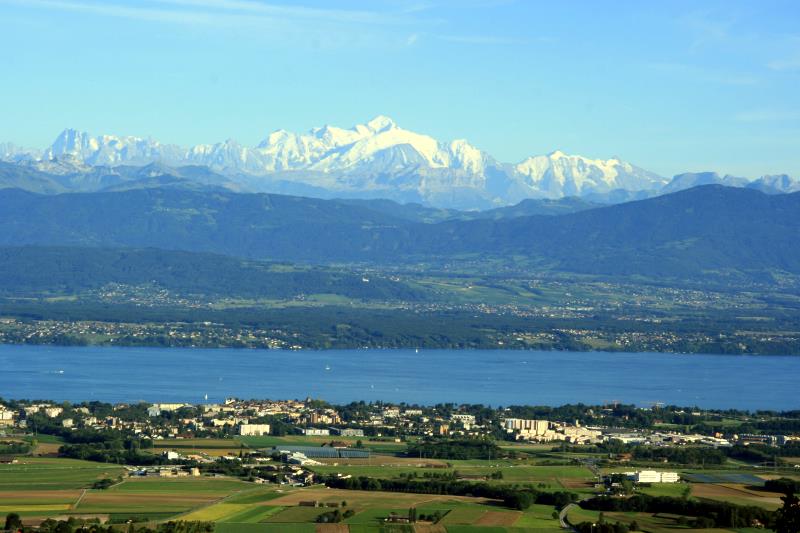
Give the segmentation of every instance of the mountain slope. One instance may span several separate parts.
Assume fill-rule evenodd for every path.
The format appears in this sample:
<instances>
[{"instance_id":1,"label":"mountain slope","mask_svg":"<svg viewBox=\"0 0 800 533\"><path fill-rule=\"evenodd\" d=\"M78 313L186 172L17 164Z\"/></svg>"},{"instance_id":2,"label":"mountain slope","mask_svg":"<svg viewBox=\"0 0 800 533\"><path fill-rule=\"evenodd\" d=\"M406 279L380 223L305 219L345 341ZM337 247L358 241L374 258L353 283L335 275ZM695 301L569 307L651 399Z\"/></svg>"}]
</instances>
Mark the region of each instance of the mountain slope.
<instances>
[{"instance_id":1,"label":"mountain slope","mask_svg":"<svg viewBox=\"0 0 800 533\"><path fill-rule=\"evenodd\" d=\"M770 196L751 189L705 186L651 199L556 216L526 216L510 218L422 223L351 203L274 195L158 189L135 190L116 193L37 195L16 190L0 190L0 244L149 247L218 253L249 258L319 262L356 261L392 263L466 256L520 258L557 270L600 274L691 277L722 270L756 271L781 270L800 274L800 193Z\"/></svg>"},{"instance_id":2,"label":"mountain slope","mask_svg":"<svg viewBox=\"0 0 800 533\"><path fill-rule=\"evenodd\" d=\"M36 193L51 194L55 194L68 191L67 189L49 174L27 167L0 161L0 189L15 188L20 188Z\"/></svg>"},{"instance_id":3,"label":"mountain slope","mask_svg":"<svg viewBox=\"0 0 800 533\"><path fill-rule=\"evenodd\" d=\"M472 249L482 243L491 242L495 251L504 254L523 253L550 261L553 268L570 271L624 275L667 276L694 276L717 270L778 269L798 273L800 269L800 194L768 196L753 190L719 186L702 186L669 195L556 217L537 217L508 219L492 225L474 221L470 227L452 228L452 242L458 242L461 249Z\"/></svg>"},{"instance_id":4,"label":"mountain slope","mask_svg":"<svg viewBox=\"0 0 800 533\"><path fill-rule=\"evenodd\" d=\"M685 173L674 176L672 180L662 188L661 193L671 193L703 185L722 185L732 187L744 187L750 182L745 178L728 175L722 176L715 172L701 172L693 173Z\"/></svg>"},{"instance_id":5,"label":"mountain slope","mask_svg":"<svg viewBox=\"0 0 800 533\"><path fill-rule=\"evenodd\" d=\"M365 282L362 275L318 267L295 267L288 265L247 261L213 254L145 249L123 249L48 247L0 247L0 296L28 296L42 294L80 293L89 290L97 290L112 284L135 286L146 285L175 292L181 295L193 295L259 298L291 298L301 294L315 294L330 293L358 299L422 299L422 293L402 283L372 276Z\"/></svg>"}]
</instances>

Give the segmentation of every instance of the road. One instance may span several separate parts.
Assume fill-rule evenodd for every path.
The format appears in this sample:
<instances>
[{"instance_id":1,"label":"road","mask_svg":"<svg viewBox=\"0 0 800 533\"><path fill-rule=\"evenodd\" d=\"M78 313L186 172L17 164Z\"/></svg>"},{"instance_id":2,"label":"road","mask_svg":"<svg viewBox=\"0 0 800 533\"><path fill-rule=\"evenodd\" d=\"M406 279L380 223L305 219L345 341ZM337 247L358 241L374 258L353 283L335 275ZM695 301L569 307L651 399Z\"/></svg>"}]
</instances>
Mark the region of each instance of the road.
<instances>
[{"instance_id":1,"label":"road","mask_svg":"<svg viewBox=\"0 0 800 533\"><path fill-rule=\"evenodd\" d=\"M567 516L569 511L572 507L578 505L575 503L570 503L562 508L559 514L559 520L561 529L567 529L571 531L576 532L577 530L569 524L567 520Z\"/></svg>"}]
</instances>

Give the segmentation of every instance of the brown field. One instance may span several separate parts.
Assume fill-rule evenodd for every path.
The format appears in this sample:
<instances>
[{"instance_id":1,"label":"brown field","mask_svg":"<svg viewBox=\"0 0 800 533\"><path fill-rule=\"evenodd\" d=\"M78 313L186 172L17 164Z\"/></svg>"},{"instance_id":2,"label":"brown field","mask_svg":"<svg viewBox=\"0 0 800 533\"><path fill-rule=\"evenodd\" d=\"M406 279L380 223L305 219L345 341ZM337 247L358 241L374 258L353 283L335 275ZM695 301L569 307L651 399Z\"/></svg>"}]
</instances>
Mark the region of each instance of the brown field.
<instances>
[{"instance_id":1,"label":"brown field","mask_svg":"<svg viewBox=\"0 0 800 533\"><path fill-rule=\"evenodd\" d=\"M765 508L774 509L781 505L780 494L749 489L745 485L737 484L707 484L692 484L692 496L696 497L749 505L758 505Z\"/></svg>"},{"instance_id":2,"label":"brown field","mask_svg":"<svg viewBox=\"0 0 800 533\"><path fill-rule=\"evenodd\" d=\"M349 533L349 526L345 524L317 524L315 529L317 533Z\"/></svg>"},{"instance_id":3,"label":"brown field","mask_svg":"<svg viewBox=\"0 0 800 533\"><path fill-rule=\"evenodd\" d=\"M232 455L237 456L241 450L240 443L231 440L223 439L171 439L169 440L156 441L150 452L157 455L165 451L175 451L184 455L206 455L212 457L219 457L227 455Z\"/></svg>"},{"instance_id":4,"label":"brown field","mask_svg":"<svg viewBox=\"0 0 800 533\"><path fill-rule=\"evenodd\" d=\"M57 456L59 447L60 448L61 444L59 443L38 443L35 449L33 450L32 455L37 456Z\"/></svg>"},{"instance_id":5,"label":"brown field","mask_svg":"<svg viewBox=\"0 0 800 533\"><path fill-rule=\"evenodd\" d=\"M445 526L438 524L415 524L414 529L415 533L446 533L446 529Z\"/></svg>"},{"instance_id":6,"label":"brown field","mask_svg":"<svg viewBox=\"0 0 800 533\"><path fill-rule=\"evenodd\" d=\"M475 523L476 526L512 526L520 517L523 513L517 512L486 511Z\"/></svg>"},{"instance_id":7,"label":"brown field","mask_svg":"<svg viewBox=\"0 0 800 533\"><path fill-rule=\"evenodd\" d=\"M566 479L560 478L556 480L561 486L567 489L578 489L591 488L594 486L594 482L590 481L586 481L577 479Z\"/></svg>"},{"instance_id":8,"label":"brown field","mask_svg":"<svg viewBox=\"0 0 800 533\"><path fill-rule=\"evenodd\" d=\"M31 503L54 502L74 502L80 497L82 490L41 490L19 491L0 491L0 502L6 505L16 503Z\"/></svg>"}]
</instances>

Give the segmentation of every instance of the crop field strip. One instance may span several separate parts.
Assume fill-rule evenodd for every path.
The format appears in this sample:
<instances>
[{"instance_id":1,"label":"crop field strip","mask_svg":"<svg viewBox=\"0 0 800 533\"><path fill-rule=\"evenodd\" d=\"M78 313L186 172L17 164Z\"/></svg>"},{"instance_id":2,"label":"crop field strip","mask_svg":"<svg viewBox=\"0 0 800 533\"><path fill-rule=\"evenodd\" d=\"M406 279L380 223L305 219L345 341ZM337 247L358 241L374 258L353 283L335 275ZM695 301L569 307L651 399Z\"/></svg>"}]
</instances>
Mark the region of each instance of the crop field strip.
<instances>
[{"instance_id":1,"label":"crop field strip","mask_svg":"<svg viewBox=\"0 0 800 533\"><path fill-rule=\"evenodd\" d=\"M58 458L26 458L23 464L0 465L0 482L12 487L23 485L24 490L0 490L0 512L19 512L26 518L38 517L95 516L123 519L138 517L157 520L178 519L214 521L222 533L295 531L376 533L380 531L421 531L431 533L489 533L493 531L512 533L535 530L556 531L558 522L552 517L553 506L535 505L523 512L504 509L478 498L423 494L345 490L313 487L300 489L257 485L230 478L128 478L106 490L82 489L98 479L122 473L122 469L113 465ZM387 463L314 467L320 472L393 479L409 473L447 474L457 471L468 477L501 471L504 478L490 483L542 483L552 490L562 488L580 493L594 477L589 469L576 465L537 464L529 458L511 461L453 460L447 469L419 467L419 462L400 465ZM688 472L700 479L699 483L641 487L644 493L680 497L691 485L691 497L775 509L779 504L778 495L760 490L763 479L733 468ZM628 523L634 519L643 527L661 530L675 526L677 517L618 513L605 513L608 519ZM405 516L411 506L419 513L430 514L437 512L444 518L437 524L389 525L385 521L390 514ZM340 524L314 524L315 517L335 509L326 504L335 504L340 511L351 510L356 513ZM570 513L576 519L597 514L577 509ZM39 484L48 477L53 488L41 488ZM317 508L299 504L309 501L319 502ZM372 460L382 460L385 456L374 456ZM754 483L732 482L746 480Z\"/></svg>"},{"instance_id":2,"label":"crop field strip","mask_svg":"<svg viewBox=\"0 0 800 533\"><path fill-rule=\"evenodd\" d=\"M123 468L115 465L96 463L86 461L28 457L18 463L0 465L0 492L31 490L60 490L81 489L99 479L106 478L114 478L123 472Z\"/></svg>"}]
</instances>

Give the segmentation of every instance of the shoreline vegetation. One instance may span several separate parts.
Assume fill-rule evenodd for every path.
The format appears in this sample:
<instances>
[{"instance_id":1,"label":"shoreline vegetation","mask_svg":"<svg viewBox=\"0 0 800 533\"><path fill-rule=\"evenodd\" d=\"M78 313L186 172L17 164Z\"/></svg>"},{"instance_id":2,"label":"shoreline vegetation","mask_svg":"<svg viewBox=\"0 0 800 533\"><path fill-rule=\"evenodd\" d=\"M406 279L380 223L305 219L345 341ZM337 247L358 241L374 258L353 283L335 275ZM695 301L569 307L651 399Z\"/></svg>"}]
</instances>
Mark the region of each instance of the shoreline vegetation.
<instances>
[{"instance_id":1,"label":"shoreline vegetation","mask_svg":"<svg viewBox=\"0 0 800 533\"><path fill-rule=\"evenodd\" d=\"M800 355L800 338L777 338L773 335L737 332L727 335L695 332L682 334L611 332L604 330L559 330L519 333L484 327L470 335L443 334L428 336L400 334L388 337L382 333L371 335L366 331L353 332L351 327L327 329L344 329L349 331L331 333L323 330L298 332L281 328L239 327L213 323L188 323L184 322L140 323L88 321L37 320L0 316L0 344L25 345L227 349L259 350L406 349L524 350L562 352L653 353L736 355Z\"/></svg>"}]
</instances>

